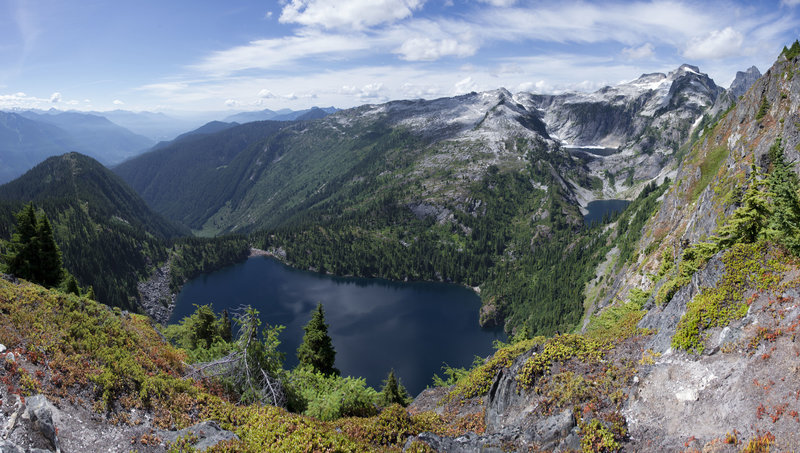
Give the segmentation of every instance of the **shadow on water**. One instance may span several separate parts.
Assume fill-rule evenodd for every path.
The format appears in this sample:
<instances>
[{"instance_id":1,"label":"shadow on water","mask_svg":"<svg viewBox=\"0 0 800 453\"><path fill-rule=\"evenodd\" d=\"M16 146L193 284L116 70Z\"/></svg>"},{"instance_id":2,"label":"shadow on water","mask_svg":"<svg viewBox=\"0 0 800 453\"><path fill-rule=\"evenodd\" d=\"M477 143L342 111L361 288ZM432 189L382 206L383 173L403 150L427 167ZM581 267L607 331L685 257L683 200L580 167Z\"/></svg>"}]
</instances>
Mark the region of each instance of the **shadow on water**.
<instances>
[{"instance_id":1,"label":"shadow on water","mask_svg":"<svg viewBox=\"0 0 800 453\"><path fill-rule=\"evenodd\" d=\"M480 329L478 322L480 298L471 290L457 285L427 282L396 282L378 279L336 277L290 268L271 258L256 257L239 264L194 279L186 284L179 295L170 323L176 322L194 311L194 304L211 304L217 313L225 309L232 311L247 303L259 309L262 323L287 326L281 335L281 349L286 355L285 368L293 368L297 363L296 350L302 340L303 329L317 303L323 303L331 337L336 351L336 366L346 375L364 377L369 385L379 389L389 370L393 368L409 391L415 395L429 385L433 374L440 374L443 363L458 367L471 365L475 354L484 357L493 352L492 344L495 339L507 340L501 329Z\"/></svg>"}]
</instances>

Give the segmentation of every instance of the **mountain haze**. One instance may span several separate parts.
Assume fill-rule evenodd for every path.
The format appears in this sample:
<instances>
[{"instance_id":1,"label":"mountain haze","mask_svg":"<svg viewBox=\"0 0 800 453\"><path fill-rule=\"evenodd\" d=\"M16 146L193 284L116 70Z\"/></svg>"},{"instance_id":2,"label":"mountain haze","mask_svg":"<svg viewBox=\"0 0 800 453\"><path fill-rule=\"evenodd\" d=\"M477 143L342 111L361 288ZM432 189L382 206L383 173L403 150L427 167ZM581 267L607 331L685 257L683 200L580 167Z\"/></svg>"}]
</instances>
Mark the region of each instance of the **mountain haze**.
<instances>
[{"instance_id":1,"label":"mountain haze","mask_svg":"<svg viewBox=\"0 0 800 453\"><path fill-rule=\"evenodd\" d=\"M54 125L64 130L74 139L77 144L75 151L90 155L105 165L113 165L142 152L154 144L153 140L141 135L136 134L127 129L114 123L102 116L76 112L64 112L50 111L41 113L29 111L19 113L32 120Z\"/></svg>"},{"instance_id":2,"label":"mountain haze","mask_svg":"<svg viewBox=\"0 0 800 453\"><path fill-rule=\"evenodd\" d=\"M74 151L90 155L106 164L116 163L141 152L153 145L153 141L119 126L100 116L75 112L43 112L21 111L19 112L0 112L0 183L8 181L20 175L48 157Z\"/></svg>"}]
</instances>

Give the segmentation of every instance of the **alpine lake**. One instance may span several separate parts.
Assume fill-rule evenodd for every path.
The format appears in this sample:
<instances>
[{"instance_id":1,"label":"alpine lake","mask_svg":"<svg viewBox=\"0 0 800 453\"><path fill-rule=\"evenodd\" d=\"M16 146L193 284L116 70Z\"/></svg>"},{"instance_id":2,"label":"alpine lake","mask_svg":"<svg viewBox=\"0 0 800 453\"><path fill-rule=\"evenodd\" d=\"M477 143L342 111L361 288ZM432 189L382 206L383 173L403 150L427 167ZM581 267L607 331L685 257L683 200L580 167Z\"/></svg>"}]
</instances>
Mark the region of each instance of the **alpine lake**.
<instances>
[{"instance_id":1,"label":"alpine lake","mask_svg":"<svg viewBox=\"0 0 800 453\"><path fill-rule=\"evenodd\" d=\"M178 296L170 323L175 323L194 312L196 305L210 304L218 315L226 308L231 314L245 305L251 305L259 311L262 325L283 325L280 349L285 355L284 368L291 369L298 364L296 352L302 341L304 327L318 303L322 303L336 355L335 365L343 376L363 377L377 391L392 368L412 397L431 385L434 373L444 377L441 366L469 367L476 356L485 357L492 354L494 340L507 340L502 328L485 329L479 326L478 320L481 303L478 295L470 289L453 284L426 282L399 282L377 279L338 277L294 269L270 257L252 257L246 261L196 278L186 283Z\"/></svg>"},{"instance_id":2,"label":"alpine lake","mask_svg":"<svg viewBox=\"0 0 800 453\"><path fill-rule=\"evenodd\" d=\"M596 200L588 203L586 208L587 212L584 216L584 224L589 225L601 222L606 215L610 216L617 213L624 211L626 207L630 204L630 201L618 199L609 199L607 200Z\"/></svg>"}]
</instances>

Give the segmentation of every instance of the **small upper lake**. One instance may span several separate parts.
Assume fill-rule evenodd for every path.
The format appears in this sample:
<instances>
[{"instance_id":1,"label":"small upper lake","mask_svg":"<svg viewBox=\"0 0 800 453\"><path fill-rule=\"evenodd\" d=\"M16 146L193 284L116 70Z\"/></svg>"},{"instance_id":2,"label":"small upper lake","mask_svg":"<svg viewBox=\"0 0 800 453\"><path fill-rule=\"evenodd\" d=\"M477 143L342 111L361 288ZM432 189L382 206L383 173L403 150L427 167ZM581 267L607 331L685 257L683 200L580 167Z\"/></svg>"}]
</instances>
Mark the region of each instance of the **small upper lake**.
<instances>
[{"instance_id":1,"label":"small upper lake","mask_svg":"<svg viewBox=\"0 0 800 453\"><path fill-rule=\"evenodd\" d=\"M475 354L484 357L493 353L492 343L494 339L507 340L501 329L481 329L478 323L480 298L467 288L451 284L424 282L405 283L376 279L334 277L290 268L272 258L256 257L244 262L194 279L186 284L178 296L170 324L194 312L194 304L211 304L218 314L224 309L232 311L243 305L251 305L259 310L262 323L287 326L280 336L282 351L286 354L285 369L293 368L297 363L296 351L302 340L303 330L318 302L323 304L331 338L337 353L335 365L345 375L364 377L369 385L379 390L389 370L393 368L413 397L430 384L434 373L444 377L441 371L443 363L456 367L471 365Z\"/></svg>"},{"instance_id":2,"label":"small upper lake","mask_svg":"<svg viewBox=\"0 0 800 453\"><path fill-rule=\"evenodd\" d=\"M610 199L612 200L596 200L589 203L586 208L589 211L584 216L584 224L589 225L601 222L605 215L611 215L624 210L631 202L626 200Z\"/></svg>"},{"instance_id":3,"label":"small upper lake","mask_svg":"<svg viewBox=\"0 0 800 453\"><path fill-rule=\"evenodd\" d=\"M618 148L603 147L591 146L568 146L570 145L564 147L567 151L573 154L578 154L582 153L591 155L596 156L609 156L615 154L619 152Z\"/></svg>"}]
</instances>

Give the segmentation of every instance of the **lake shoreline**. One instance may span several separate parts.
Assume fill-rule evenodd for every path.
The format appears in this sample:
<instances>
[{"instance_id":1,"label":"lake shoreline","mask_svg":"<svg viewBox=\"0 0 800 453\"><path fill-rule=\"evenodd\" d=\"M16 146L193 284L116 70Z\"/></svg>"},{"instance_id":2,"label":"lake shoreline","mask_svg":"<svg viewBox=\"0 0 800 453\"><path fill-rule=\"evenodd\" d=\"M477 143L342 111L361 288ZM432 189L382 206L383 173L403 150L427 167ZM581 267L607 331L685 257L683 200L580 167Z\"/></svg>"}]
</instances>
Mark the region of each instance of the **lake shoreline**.
<instances>
[{"instance_id":1,"label":"lake shoreline","mask_svg":"<svg viewBox=\"0 0 800 453\"><path fill-rule=\"evenodd\" d=\"M303 335L303 327L317 303L323 303L337 354L336 365L344 374L365 377L371 386L379 386L390 369L394 368L409 390L420 391L429 385L433 373L440 374L443 362L456 367L469 366L475 354L490 355L495 340L508 341L501 328L480 328L478 320L481 301L474 290L466 291L463 285L422 281L402 282L379 278L348 277L336 276L294 268L285 264L274 250L255 250L250 254L273 259L251 260L195 278L187 283L179 295L171 323L192 312L194 305L210 304L216 313L250 304L259 311L263 325L283 325L287 328L281 336L281 350L287 357L286 365L289 369L296 364L295 354Z\"/></svg>"},{"instance_id":2,"label":"lake shoreline","mask_svg":"<svg viewBox=\"0 0 800 453\"><path fill-rule=\"evenodd\" d=\"M411 279L397 280L385 277L368 277L350 274L339 275L328 271L321 273L315 268L301 269L294 266L286 259L286 251L281 247L274 250L265 250L251 247L248 259L256 257L266 257L273 258L285 265L298 270L303 270L329 276L335 277L352 278L381 279L394 282L400 282L404 283L415 282L444 283L457 285L463 287L472 291L482 299L480 286L473 287L468 285L450 281L439 280L435 281L427 280L415 280Z\"/></svg>"}]
</instances>

